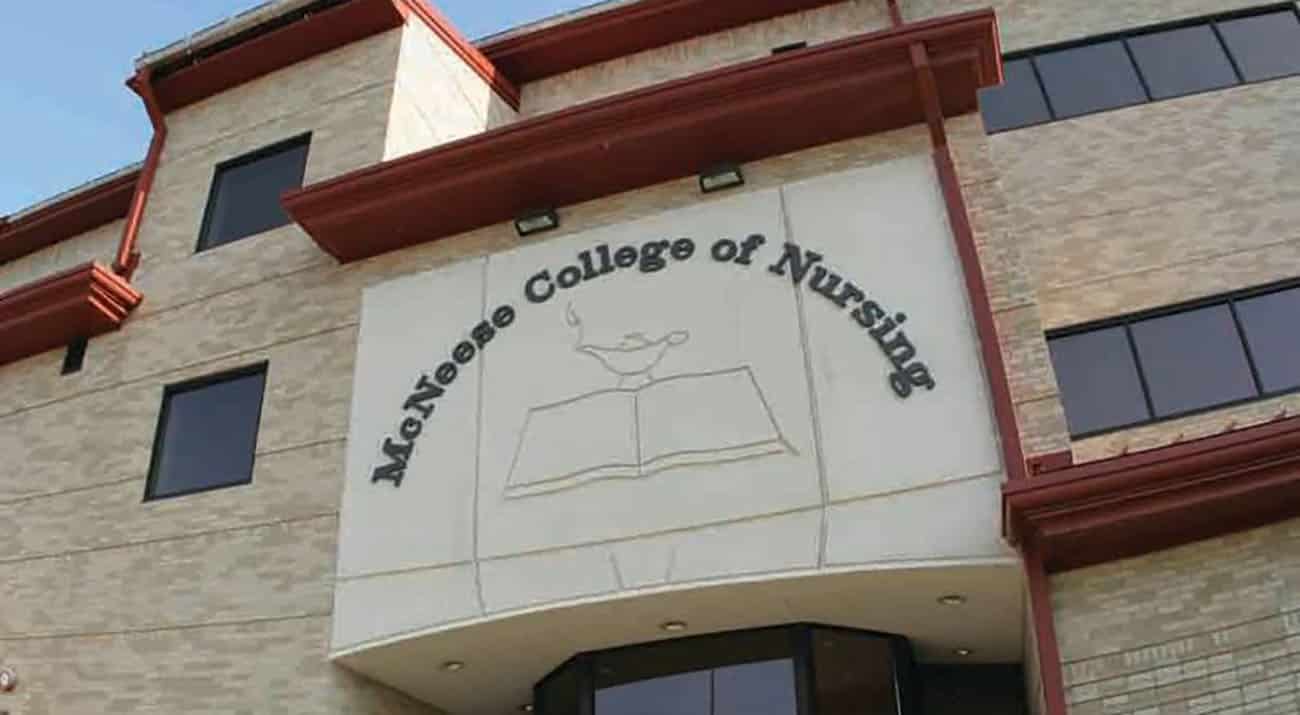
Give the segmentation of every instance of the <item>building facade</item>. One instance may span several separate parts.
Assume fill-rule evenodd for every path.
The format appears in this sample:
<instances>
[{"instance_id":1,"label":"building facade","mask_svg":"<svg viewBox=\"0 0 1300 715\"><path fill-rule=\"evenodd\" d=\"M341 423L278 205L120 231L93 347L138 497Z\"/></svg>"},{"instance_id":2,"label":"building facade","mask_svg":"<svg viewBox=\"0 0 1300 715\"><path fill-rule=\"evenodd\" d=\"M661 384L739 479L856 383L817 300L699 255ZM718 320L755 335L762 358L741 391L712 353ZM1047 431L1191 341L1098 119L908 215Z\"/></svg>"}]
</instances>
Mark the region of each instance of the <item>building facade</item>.
<instances>
[{"instance_id":1,"label":"building facade","mask_svg":"<svg viewBox=\"0 0 1300 715\"><path fill-rule=\"evenodd\" d=\"M155 131L142 162L0 221L0 713L439 713L577 715L656 713L1022 713L1070 715L1300 712L1300 6L1224 0L982 2L918 0L616 0L470 43L423 0L277 0L138 59L130 81Z\"/></svg>"}]
</instances>

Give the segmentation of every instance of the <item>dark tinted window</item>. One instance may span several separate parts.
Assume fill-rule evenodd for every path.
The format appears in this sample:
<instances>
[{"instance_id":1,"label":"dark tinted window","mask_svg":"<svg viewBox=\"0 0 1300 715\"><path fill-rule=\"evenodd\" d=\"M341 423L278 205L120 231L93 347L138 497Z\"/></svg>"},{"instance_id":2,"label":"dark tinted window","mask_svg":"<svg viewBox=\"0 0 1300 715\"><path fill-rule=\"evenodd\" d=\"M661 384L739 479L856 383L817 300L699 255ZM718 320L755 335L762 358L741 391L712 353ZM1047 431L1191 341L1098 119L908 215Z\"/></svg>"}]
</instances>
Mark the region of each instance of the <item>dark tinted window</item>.
<instances>
[{"instance_id":1,"label":"dark tinted window","mask_svg":"<svg viewBox=\"0 0 1300 715\"><path fill-rule=\"evenodd\" d=\"M724 667L713 670L713 715L794 715L797 711L797 700L795 688L794 663L792 659L780 659Z\"/></svg>"},{"instance_id":2,"label":"dark tinted window","mask_svg":"<svg viewBox=\"0 0 1300 715\"><path fill-rule=\"evenodd\" d=\"M80 371L84 364L85 355L88 345L88 338L82 337L78 337L68 344L61 370L61 375L69 375Z\"/></svg>"},{"instance_id":3,"label":"dark tinted window","mask_svg":"<svg viewBox=\"0 0 1300 715\"><path fill-rule=\"evenodd\" d=\"M1129 45L1153 98L1160 99L1237 84L1237 76L1220 42L1209 25L1200 25L1135 37L1129 40Z\"/></svg>"},{"instance_id":4,"label":"dark tinted window","mask_svg":"<svg viewBox=\"0 0 1300 715\"><path fill-rule=\"evenodd\" d=\"M250 369L167 388L165 392L146 498L159 498L250 482L265 380L265 365Z\"/></svg>"},{"instance_id":5,"label":"dark tinted window","mask_svg":"<svg viewBox=\"0 0 1300 715\"><path fill-rule=\"evenodd\" d=\"M663 715L669 713L676 715L711 715L712 671L705 670L672 675L617 685L595 690L595 714L600 715Z\"/></svg>"},{"instance_id":6,"label":"dark tinted window","mask_svg":"<svg viewBox=\"0 0 1300 715\"><path fill-rule=\"evenodd\" d=\"M1113 41L1044 53L1037 56L1035 60L1053 109L1058 118L1066 118L1146 101L1147 97L1130 57L1120 41Z\"/></svg>"},{"instance_id":7,"label":"dark tinted window","mask_svg":"<svg viewBox=\"0 0 1300 715\"><path fill-rule=\"evenodd\" d=\"M1021 666L1017 665L922 665L920 669L924 690L922 715L951 715L959 713L975 713L992 715L1029 713L1024 701L1025 687L1025 675Z\"/></svg>"},{"instance_id":8,"label":"dark tinted window","mask_svg":"<svg viewBox=\"0 0 1300 715\"><path fill-rule=\"evenodd\" d=\"M1244 333L1258 372L1262 388L1266 392L1277 392L1300 387L1300 288L1238 301L1236 307Z\"/></svg>"},{"instance_id":9,"label":"dark tinted window","mask_svg":"<svg viewBox=\"0 0 1300 715\"><path fill-rule=\"evenodd\" d=\"M1230 310L1226 304L1134 322L1131 327L1156 416L1166 416L1255 396L1256 392L1248 361Z\"/></svg>"},{"instance_id":10,"label":"dark tinted window","mask_svg":"<svg viewBox=\"0 0 1300 715\"><path fill-rule=\"evenodd\" d=\"M987 132L995 132L1050 120L1051 115L1030 61L1028 58L1008 61L1004 65L1004 84L980 90L979 103Z\"/></svg>"},{"instance_id":11,"label":"dark tinted window","mask_svg":"<svg viewBox=\"0 0 1300 715\"><path fill-rule=\"evenodd\" d=\"M1124 327L1119 326L1056 338L1049 341L1049 348L1063 400L1070 432L1077 435L1144 421L1150 417L1143 394L1143 389Z\"/></svg>"},{"instance_id":12,"label":"dark tinted window","mask_svg":"<svg viewBox=\"0 0 1300 715\"><path fill-rule=\"evenodd\" d=\"M685 715L795 715L793 648L790 632L786 630L762 630L733 634L725 638L686 639L647 645L641 648L602 653L595 657L595 715L659 715L666 713Z\"/></svg>"},{"instance_id":13,"label":"dark tinted window","mask_svg":"<svg viewBox=\"0 0 1300 715\"><path fill-rule=\"evenodd\" d=\"M308 137L301 137L222 164L216 170L198 246L200 251L230 242L287 224L291 221L280 204L281 193L302 186L308 150Z\"/></svg>"},{"instance_id":14,"label":"dark tinted window","mask_svg":"<svg viewBox=\"0 0 1300 715\"><path fill-rule=\"evenodd\" d=\"M823 715L895 715L916 700L916 686L910 677L911 651L906 639L860 631L803 624L683 638L580 654L544 678L534 691L537 715L793 715L813 712ZM905 667L896 672L896 659Z\"/></svg>"},{"instance_id":15,"label":"dark tinted window","mask_svg":"<svg viewBox=\"0 0 1300 715\"><path fill-rule=\"evenodd\" d=\"M864 634L834 629L814 629L812 653L816 675L815 686L819 715L895 715L898 711L895 689L893 653L889 640Z\"/></svg>"},{"instance_id":16,"label":"dark tinted window","mask_svg":"<svg viewBox=\"0 0 1300 715\"><path fill-rule=\"evenodd\" d=\"M580 707L581 678L580 674L583 664L577 660L573 660L552 673L539 684L536 690L535 712L539 715L581 715L584 709Z\"/></svg>"},{"instance_id":17,"label":"dark tinted window","mask_svg":"<svg viewBox=\"0 0 1300 715\"><path fill-rule=\"evenodd\" d=\"M1293 9L1274 13L1220 22L1218 26L1224 40L1247 81L1267 79L1300 72L1300 20Z\"/></svg>"}]
</instances>

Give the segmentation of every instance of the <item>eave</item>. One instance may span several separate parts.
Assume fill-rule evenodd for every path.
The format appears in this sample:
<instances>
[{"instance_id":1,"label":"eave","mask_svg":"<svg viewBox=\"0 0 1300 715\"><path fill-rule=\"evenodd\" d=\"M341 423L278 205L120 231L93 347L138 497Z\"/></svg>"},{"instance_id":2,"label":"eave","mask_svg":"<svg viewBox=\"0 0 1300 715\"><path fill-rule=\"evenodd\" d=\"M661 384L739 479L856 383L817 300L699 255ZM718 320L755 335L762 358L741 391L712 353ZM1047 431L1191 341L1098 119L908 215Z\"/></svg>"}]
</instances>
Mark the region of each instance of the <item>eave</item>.
<instances>
[{"instance_id":1,"label":"eave","mask_svg":"<svg viewBox=\"0 0 1300 715\"><path fill-rule=\"evenodd\" d=\"M154 88L161 109L168 113L276 71L365 38L403 26L408 16L413 14L436 34L504 99L516 107L518 103L518 91L480 52L469 43L444 19L420 0L348 0L340 4L326 4L319 12L299 11L291 22L272 20L205 47L194 48L174 58L160 59L151 64Z\"/></svg>"},{"instance_id":2,"label":"eave","mask_svg":"<svg viewBox=\"0 0 1300 715\"><path fill-rule=\"evenodd\" d=\"M747 0L642 0L533 30L488 39L478 47L496 66L516 83L523 84L593 64L743 25L835 3L841 0L769 0L762 2Z\"/></svg>"},{"instance_id":3,"label":"eave","mask_svg":"<svg viewBox=\"0 0 1300 715\"><path fill-rule=\"evenodd\" d=\"M142 295L123 279L99 263L87 263L0 294L0 366L67 344L78 337L92 337L117 329L142 300Z\"/></svg>"},{"instance_id":4,"label":"eave","mask_svg":"<svg viewBox=\"0 0 1300 715\"><path fill-rule=\"evenodd\" d=\"M126 216L140 171L136 170L124 174L104 183L9 221L0 219L0 263L9 262Z\"/></svg>"},{"instance_id":5,"label":"eave","mask_svg":"<svg viewBox=\"0 0 1300 715\"><path fill-rule=\"evenodd\" d=\"M282 203L321 247L344 263L502 222L532 208L569 205L690 175L719 161L750 161L925 121L908 47L923 42L934 66L944 113L951 116L975 110L977 90L1000 80L1000 60L993 12L986 10L921 22L753 61L619 95L520 122L351 173L286 194Z\"/></svg>"},{"instance_id":6,"label":"eave","mask_svg":"<svg viewBox=\"0 0 1300 715\"><path fill-rule=\"evenodd\" d=\"M1300 418L1288 418L1257 426L1135 454L1073 466L1033 478L1005 484L1003 498L1008 537L1015 542L1032 542L1040 550L1048 571L1061 571L1138 555L1300 516Z\"/></svg>"}]
</instances>

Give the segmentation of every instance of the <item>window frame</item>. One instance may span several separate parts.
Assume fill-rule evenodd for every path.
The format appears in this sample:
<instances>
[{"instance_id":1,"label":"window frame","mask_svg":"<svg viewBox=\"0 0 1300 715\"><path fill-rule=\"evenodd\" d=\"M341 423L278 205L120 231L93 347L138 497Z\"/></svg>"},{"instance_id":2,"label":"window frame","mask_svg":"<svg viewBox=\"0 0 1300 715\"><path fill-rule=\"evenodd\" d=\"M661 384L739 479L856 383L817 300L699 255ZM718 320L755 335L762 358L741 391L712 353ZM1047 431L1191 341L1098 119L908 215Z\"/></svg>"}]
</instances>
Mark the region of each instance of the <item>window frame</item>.
<instances>
[{"instance_id":1,"label":"window frame","mask_svg":"<svg viewBox=\"0 0 1300 715\"><path fill-rule=\"evenodd\" d=\"M194 378L165 386L155 430L149 468L144 493L143 501L147 503L251 484L256 467L257 439L260 435L261 421L266 399L266 377L269 377L269 360L262 361ZM264 375L263 388L258 400L254 417L256 424L255 436L247 479L235 482L225 482L163 494L155 493L163 447L164 435L171 409L171 400L173 396L202 389L215 384L252 376L258 374Z\"/></svg>"},{"instance_id":2,"label":"window frame","mask_svg":"<svg viewBox=\"0 0 1300 715\"><path fill-rule=\"evenodd\" d=\"M1117 423L1113 426L1083 431L1078 433L1070 432L1072 439L1075 434L1086 435L1100 434L1109 431L1118 431L1147 423L1155 413L1146 376L1141 366L1134 338L1127 323L1099 325L1090 329L1070 332L1057 335L1049 335L1046 339L1048 360L1052 363L1054 374L1058 367L1051 356L1051 341L1091 333L1114 329L1120 330L1135 372L1142 403L1146 416L1135 420ZM1058 393L1062 396L1061 402L1064 409L1064 392L1060 391L1061 383L1058 375L1057 380ZM1069 418L1067 412L1066 417L1067 430L1069 430Z\"/></svg>"},{"instance_id":3,"label":"window frame","mask_svg":"<svg viewBox=\"0 0 1300 715\"><path fill-rule=\"evenodd\" d=\"M1123 42L1138 73L1148 97L1147 103L1161 102L1204 93L1224 90L1243 85L1246 81L1240 67L1233 56L1217 26L1221 19L1217 19L1191 24L1183 23L1178 26L1155 30L1147 30L1127 36ZM1158 97L1152 87L1152 80L1139 57L1138 51L1134 49L1132 41L1173 32L1198 29L1202 27L1206 28L1228 66L1229 71L1235 80L1227 84L1216 85Z\"/></svg>"},{"instance_id":4,"label":"window frame","mask_svg":"<svg viewBox=\"0 0 1300 715\"><path fill-rule=\"evenodd\" d=\"M1043 125L1059 121L1056 111L1046 90L1040 71L1031 54L1024 54L1017 56L1011 54L1005 55L1002 61L1004 66L1010 62L1024 61L1033 78L1034 86L1037 90L1047 112L1048 117L989 131L986 127L986 135L998 134L1025 128ZM982 122L984 121L983 108L980 104L978 108Z\"/></svg>"},{"instance_id":5,"label":"window frame","mask_svg":"<svg viewBox=\"0 0 1300 715\"><path fill-rule=\"evenodd\" d=\"M1151 92L1145 77L1137 63L1127 41L1128 35L1106 40L1093 38L1086 42L1075 43L1067 47L1057 47L1049 50L1041 49L1032 53L1028 58L1052 116L1051 121L1064 121L1146 104L1152 101ZM1042 56L1091 48L1102 48L1112 44L1116 45L1132 70L1140 95L1136 100L1117 105L1104 106L1066 115L1061 114L1048 89L1049 82L1044 79L1042 68L1038 65Z\"/></svg>"},{"instance_id":6,"label":"window frame","mask_svg":"<svg viewBox=\"0 0 1300 715\"><path fill-rule=\"evenodd\" d=\"M794 680L796 715L812 715L817 712L816 656L813 638L820 633L836 633L876 639L886 644L889 650L893 692L897 711L903 715L919 715L922 695L917 676L917 665L912 644L906 636L886 632L813 622L800 621L789 623L731 630L616 646L606 649L580 652L565 660L533 684L531 703L537 715L564 715L547 712L545 695L549 684L566 675L573 675L579 715L595 715L596 665L601 656L627 653L671 643L684 644L692 642L724 641L734 636L780 634L790 640Z\"/></svg>"},{"instance_id":7,"label":"window frame","mask_svg":"<svg viewBox=\"0 0 1300 715\"><path fill-rule=\"evenodd\" d=\"M1240 84L1247 85L1283 79L1300 75L1300 70L1279 75L1254 79L1247 79L1245 72L1217 24L1259 16L1291 12L1300 24L1300 4L1285 2L1274 5L1254 8L1249 11L1228 12L1214 17L1209 22L1233 65L1234 69L1241 80Z\"/></svg>"},{"instance_id":8,"label":"window frame","mask_svg":"<svg viewBox=\"0 0 1300 715\"><path fill-rule=\"evenodd\" d=\"M1144 426L1162 423L1265 400L1300 393L1300 386L1271 391L1264 391L1256 359L1252 351L1235 304L1240 301L1290 290L1300 290L1300 277L1294 277L1247 288L1218 294L1045 331L1046 341L1099 330L1118 327L1123 328L1128 340L1148 410L1148 419L1068 435L1072 441L1076 441ZM1255 394L1248 397L1159 416L1155 415L1146 371L1132 335L1131 324L1146 320L1192 311L1224 304L1228 307L1255 386ZM1062 392L1060 399L1064 408L1065 397Z\"/></svg>"},{"instance_id":9,"label":"window frame","mask_svg":"<svg viewBox=\"0 0 1300 715\"><path fill-rule=\"evenodd\" d=\"M208 239L214 217L214 213L218 195L219 182L224 172L250 164L301 145L306 147L307 155L304 159L304 182L306 174L306 163L310 156L312 132L308 131L275 142L238 156L221 161L214 166L198 235L193 253L197 255L249 238L259 234L252 234L208 246ZM299 186L303 185L301 180Z\"/></svg>"},{"instance_id":10,"label":"window frame","mask_svg":"<svg viewBox=\"0 0 1300 715\"><path fill-rule=\"evenodd\" d=\"M1002 63L1019 60L1028 60L1040 93L1045 101L1050 118L986 132L987 136L1057 122L1078 119L1096 114L1219 91L1297 76L1300 72L1274 77L1252 80L1248 80L1218 27L1218 23L1283 12L1292 12L1300 23L1300 7L1294 2L1278 2L1264 5L1178 19L1053 43L1006 53L1002 57ZM1147 97L1146 101L1105 109L1101 109L1061 118L1052 103L1036 61L1038 55L1104 43L1119 41L1126 51ZM1132 38L1203 25L1210 27L1238 79L1236 84L1209 88L1157 99L1152 94L1149 84L1128 42Z\"/></svg>"}]
</instances>

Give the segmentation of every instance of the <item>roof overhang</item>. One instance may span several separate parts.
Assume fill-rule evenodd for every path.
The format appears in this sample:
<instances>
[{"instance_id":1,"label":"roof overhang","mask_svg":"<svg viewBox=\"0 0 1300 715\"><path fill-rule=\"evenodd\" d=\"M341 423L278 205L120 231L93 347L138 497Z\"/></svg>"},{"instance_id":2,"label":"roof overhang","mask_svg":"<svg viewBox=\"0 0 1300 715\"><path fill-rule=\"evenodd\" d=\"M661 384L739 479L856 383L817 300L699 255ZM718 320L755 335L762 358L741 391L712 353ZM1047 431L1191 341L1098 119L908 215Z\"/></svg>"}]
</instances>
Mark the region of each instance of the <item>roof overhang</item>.
<instances>
[{"instance_id":1,"label":"roof overhang","mask_svg":"<svg viewBox=\"0 0 1300 715\"><path fill-rule=\"evenodd\" d=\"M140 303L143 296L122 278L98 263L87 263L0 294L0 366L63 345L79 337L91 337L115 330Z\"/></svg>"},{"instance_id":2,"label":"roof overhang","mask_svg":"<svg viewBox=\"0 0 1300 715\"><path fill-rule=\"evenodd\" d=\"M126 216L140 171L136 168L115 174L103 180L8 219L0 218L0 263L11 261Z\"/></svg>"},{"instance_id":3,"label":"roof overhang","mask_svg":"<svg viewBox=\"0 0 1300 715\"><path fill-rule=\"evenodd\" d=\"M386 641L367 643L331 653L333 661L447 712L483 715L520 715L520 706L533 700L533 685L576 653L681 637L658 626L667 620L681 620L689 625L688 636L806 621L906 635L924 663L1014 663L1023 660L1023 605L1021 565L1012 557L980 562L899 562L833 572L789 572L670 587L649 587L622 598L593 597L411 632ZM937 596L957 592L968 598L974 613L936 603ZM461 661L465 668L451 673L438 666L448 661ZM954 655L956 648L971 648L976 655L967 658Z\"/></svg>"},{"instance_id":4,"label":"roof overhang","mask_svg":"<svg viewBox=\"0 0 1300 715\"><path fill-rule=\"evenodd\" d=\"M782 15L833 4L842 0L768 0L764 2L725 0L641 0L587 13L580 12L576 17L487 38L478 46L493 63L516 83L522 84L593 64Z\"/></svg>"},{"instance_id":5,"label":"roof overhang","mask_svg":"<svg viewBox=\"0 0 1300 715\"><path fill-rule=\"evenodd\" d=\"M233 19L230 27L218 26L187 41L145 56L138 65L150 71L158 101L164 112L176 110L304 60L403 25L410 15L423 22L505 100L517 107L519 91L472 45L440 15L422 0L317 0L313 2L283 2L248 20Z\"/></svg>"},{"instance_id":6,"label":"roof overhang","mask_svg":"<svg viewBox=\"0 0 1300 715\"><path fill-rule=\"evenodd\" d=\"M1268 524L1300 515L1300 418L1291 418L1166 447L1070 467L1032 478L1004 484L1004 515L1009 539L1018 542L1031 541L1040 548L1047 570L1059 571L1135 556L1186 543Z\"/></svg>"},{"instance_id":7,"label":"roof overhang","mask_svg":"<svg viewBox=\"0 0 1300 715\"><path fill-rule=\"evenodd\" d=\"M325 251L346 263L500 222L537 207L570 205L685 176L722 161L745 162L923 122L924 118L909 50L915 42L925 45L936 75L943 111L951 117L977 108L977 89L1000 81L1000 59L994 13L986 10L925 21L773 56L626 93L527 120L344 175L288 193L282 200L288 211Z\"/></svg>"}]
</instances>

